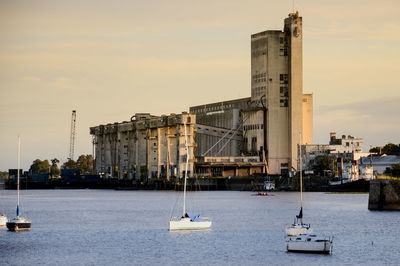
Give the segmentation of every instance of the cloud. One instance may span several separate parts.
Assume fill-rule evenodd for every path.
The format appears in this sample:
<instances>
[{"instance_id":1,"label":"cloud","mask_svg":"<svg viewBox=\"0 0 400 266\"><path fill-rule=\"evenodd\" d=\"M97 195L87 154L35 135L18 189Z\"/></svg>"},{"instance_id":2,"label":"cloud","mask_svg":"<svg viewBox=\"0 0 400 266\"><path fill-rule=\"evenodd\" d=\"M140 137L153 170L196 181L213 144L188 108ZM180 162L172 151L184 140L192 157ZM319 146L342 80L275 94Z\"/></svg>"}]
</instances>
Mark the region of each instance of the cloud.
<instances>
[{"instance_id":1,"label":"cloud","mask_svg":"<svg viewBox=\"0 0 400 266\"><path fill-rule=\"evenodd\" d=\"M25 76L21 78L21 80L26 81L31 81L35 82L40 81L42 80L38 77L34 76Z\"/></svg>"},{"instance_id":2,"label":"cloud","mask_svg":"<svg viewBox=\"0 0 400 266\"><path fill-rule=\"evenodd\" d=\"M316 134L315 143L326 143L328 138L328 133L332 131L342 134L349 134L364 138L364 148L371 144L384 144L389 142L400 143L398 132L400 132L400 124L399 109L398 105L400 101L400 97L394 97L390 98L382 97L383 98L372 99L350 103L334 105L326 105L320 106L315 109L315 128Z\"/></svg>"}]
</instances>

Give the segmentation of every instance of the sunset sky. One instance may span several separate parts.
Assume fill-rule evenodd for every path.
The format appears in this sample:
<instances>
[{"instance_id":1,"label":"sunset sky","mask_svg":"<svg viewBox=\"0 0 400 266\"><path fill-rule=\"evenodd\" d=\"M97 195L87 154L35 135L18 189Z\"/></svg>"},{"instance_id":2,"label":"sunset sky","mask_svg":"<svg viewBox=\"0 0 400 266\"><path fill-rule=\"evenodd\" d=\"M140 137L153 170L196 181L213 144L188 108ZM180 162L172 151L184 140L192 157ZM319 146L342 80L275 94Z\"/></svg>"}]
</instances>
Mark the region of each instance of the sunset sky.
<instances>
[{"instance_id":1,"label":"sunset sky","mask_svg":"<svg viewBox=\"0 0 400 266\"><path fill-rule=\"evenodd\" d=\"M22 166L26 171L34 159L59 159L65 162L69 152L71 110L77 110L77 140L75 154L91 154L92 146L88 127L114 122L128 121L135 112L149 112L156 115L183 112L192 106L250 96L250 34L266 30L283 30L283 20L293 9L293 0L233 1L175 1L53 1L4 1L0 2L0 142L0 171L17 167L17 135L21 135ZM305 0L295 2L295 7L303 18L303 53L304 93L314 93L314 143L327 144L330 131L363 138L365 151L370 146L383 145L389 142L400 144L400 15L400 0L339 0L335 1Z\"/></svg>"}]
</instances>

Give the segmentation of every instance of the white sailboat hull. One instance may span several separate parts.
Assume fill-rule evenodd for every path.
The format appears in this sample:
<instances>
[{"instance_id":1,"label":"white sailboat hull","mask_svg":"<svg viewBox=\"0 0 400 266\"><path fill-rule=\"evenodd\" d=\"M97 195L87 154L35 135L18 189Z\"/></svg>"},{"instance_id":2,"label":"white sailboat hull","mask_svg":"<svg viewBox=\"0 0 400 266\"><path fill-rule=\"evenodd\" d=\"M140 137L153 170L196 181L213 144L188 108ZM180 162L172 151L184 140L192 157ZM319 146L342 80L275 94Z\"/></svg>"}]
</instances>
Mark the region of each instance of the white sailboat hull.
<instances>
[{"instance_id":1,"label":"white sailboat hull","mask_svg":"<svg viewBox=\"0 0 400 266\"><path fill-rule=\"evenodd\" d=\"M212 222L208 220L196 221L192 221L188 218L182 218L180 219L174 220L170 220L170 224L169 229L170 231L187 230L207 230L211 228L211 226Z\"/></svg>"},{"instance_id":2,"label":"white sailboat hull","mask_svg":"<svg viewBox=\"0 0 400 266\"><path fill-rule=\"evenodd\" d=\"M330 254L332 251L333 246L332 241L331 239L308 237L308 235L305 235L300 238L289 238L286 242L286 248L288 252L314 253Z\"/></svg>"}]
</instances>

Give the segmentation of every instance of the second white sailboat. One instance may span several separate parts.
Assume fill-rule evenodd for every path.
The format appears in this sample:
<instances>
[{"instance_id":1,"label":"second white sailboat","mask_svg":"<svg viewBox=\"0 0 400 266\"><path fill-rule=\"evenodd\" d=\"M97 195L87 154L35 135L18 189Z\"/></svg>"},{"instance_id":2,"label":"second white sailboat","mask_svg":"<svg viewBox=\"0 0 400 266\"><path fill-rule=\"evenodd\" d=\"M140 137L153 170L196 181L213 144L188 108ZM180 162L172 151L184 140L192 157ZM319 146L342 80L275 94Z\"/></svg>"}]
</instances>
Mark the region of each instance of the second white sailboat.
<instances>
[{"instance_id":1,"label":"second white sailboat","mask_svg":"<svg viewBox=\"0 0 400 266\"><path fill-rule=\"evenodd\" d=\"M182 217L174 217L170 219L169 228L170 231L185 230L205 230L210 229L212 222L208 218L204 217L200 217L200 215L195 215L187 213L186 206L186 192L187 176L189 160L190 155L188 141L186 123L184 122L185 139L186 159L185 169L184 182L184 191L183 208Z\"/></svg>"}]
</instances>

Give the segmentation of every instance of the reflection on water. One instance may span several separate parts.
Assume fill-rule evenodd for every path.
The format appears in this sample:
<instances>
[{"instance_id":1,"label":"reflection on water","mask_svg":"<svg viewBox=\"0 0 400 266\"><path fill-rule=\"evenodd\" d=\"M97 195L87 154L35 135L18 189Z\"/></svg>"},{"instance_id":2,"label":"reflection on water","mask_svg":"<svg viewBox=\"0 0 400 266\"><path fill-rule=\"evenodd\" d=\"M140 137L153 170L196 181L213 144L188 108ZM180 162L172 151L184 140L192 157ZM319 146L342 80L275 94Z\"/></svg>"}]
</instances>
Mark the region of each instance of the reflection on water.
<instances>
[{"instance_id":1,"label":"reflection on water","mask_svg":"<svg viewBox=\"0 0 400 266\"><path fill-rule=\"evenodd\" d=\"M0 228L0 265L109 265L156 264L233 265L298 264L302 265L341 264L394 264L400 262L400 232L398 228L400 220L400 212L372 212L367 209L368 194L338 194L304 193L304 221L311 224L314 232L334 236L333 256L285 253L284 227L292 222L299 209L299 193L276 192L270 197L251 196L252 192L218 191L189 192L189 210L200 213L211 218L213 223L211 231L175 232L168 232L169 216L181 213L180 192L151 191L75 190L31 190L22 192L22 215L32 220L32 227L30 232L13 233ZM0 191L0 212L5 211L10 219L15 213L16 191L4 191Z\"/></svg>"}]
</instances>

